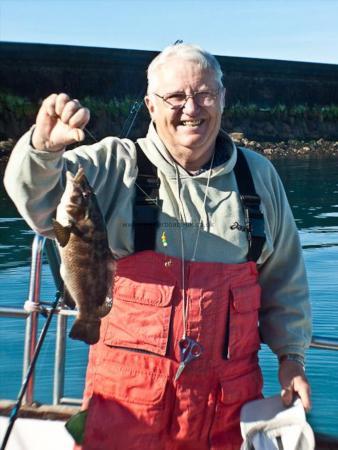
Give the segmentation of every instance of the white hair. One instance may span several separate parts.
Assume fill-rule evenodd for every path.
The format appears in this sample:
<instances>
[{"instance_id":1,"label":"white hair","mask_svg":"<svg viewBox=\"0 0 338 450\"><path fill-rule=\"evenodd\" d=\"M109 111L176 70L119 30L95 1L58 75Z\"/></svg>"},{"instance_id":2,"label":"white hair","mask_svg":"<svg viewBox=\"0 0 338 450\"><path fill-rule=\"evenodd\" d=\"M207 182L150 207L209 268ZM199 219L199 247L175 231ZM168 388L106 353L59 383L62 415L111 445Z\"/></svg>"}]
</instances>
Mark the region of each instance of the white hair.
<instances>
[{"instance_id":1,"label":"white hair","mask_svg":"<svg viewBox=\"0 0 338 450\"><path fill-rule=\"evenodd\" d=\"M180 43L168 46L158 55L154 58L147 69L148 87L148 93L151 93L152 91L157 72L160 67L165 64L172 58L178 58L199 64L202 69L210 70L214 73L216 82L221 86L223 86L222 80L223 78L223 73L219 63L213 55L196 45Z\"/></svg>"}]
</instances>

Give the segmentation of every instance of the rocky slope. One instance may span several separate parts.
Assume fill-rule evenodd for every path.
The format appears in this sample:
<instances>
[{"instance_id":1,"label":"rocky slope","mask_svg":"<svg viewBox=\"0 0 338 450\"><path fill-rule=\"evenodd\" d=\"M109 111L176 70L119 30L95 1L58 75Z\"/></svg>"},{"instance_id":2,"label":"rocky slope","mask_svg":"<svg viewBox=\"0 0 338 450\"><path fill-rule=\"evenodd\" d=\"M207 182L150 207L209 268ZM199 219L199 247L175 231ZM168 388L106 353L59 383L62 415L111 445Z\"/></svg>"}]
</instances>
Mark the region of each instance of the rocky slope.
<instances>
[{"instance_id":1,"label":"rocky slope","mask_svg":"<svg viewBox=\"0 0 338 450\"><path fill-rule=\"evenodd\" d=\"M270 159L285 157L294 157L298 158L305 157L327 157L338 158L338 141L330 141L322 139L307 141L291 139L287 141L275 142L260 142L247 139L243 133L237 133L235 132L230 134L236 143L241 146L250 148L264 155ZM15 139L9 139L4 141L0 141L0 159L6 161L8 158L15 143Z\"/></svg>"}]
</instances>

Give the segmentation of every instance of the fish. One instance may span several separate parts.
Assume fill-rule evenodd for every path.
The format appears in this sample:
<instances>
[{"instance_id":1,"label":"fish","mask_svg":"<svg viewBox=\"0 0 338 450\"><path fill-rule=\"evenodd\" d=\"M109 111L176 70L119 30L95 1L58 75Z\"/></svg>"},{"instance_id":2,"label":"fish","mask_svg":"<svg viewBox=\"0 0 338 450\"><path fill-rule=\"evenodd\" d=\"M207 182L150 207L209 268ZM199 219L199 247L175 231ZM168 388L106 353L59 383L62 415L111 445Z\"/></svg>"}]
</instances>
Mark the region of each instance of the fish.
<instances>
[{"instance_id":1,"label":"fish","mask_svg":"<svg viewBox=\"0 0 338 450\"><path fill-rule=\"evenodd\" d=\"M115 260L109 246L105 222L95 194L85 175L84 169L80 167L75 175L68 171L66 173L66 186L60 202L57 208L56 217L53 221L53 227L60 254L61 262L60 274L64 282L63 300L65 304L73 309L77 306L77 315L69 334L70 338L83 341L91 346L99 341L101 318L108 314L112 305L112 299L113 279L116 265Z\"/></svg>"}]
</instances>

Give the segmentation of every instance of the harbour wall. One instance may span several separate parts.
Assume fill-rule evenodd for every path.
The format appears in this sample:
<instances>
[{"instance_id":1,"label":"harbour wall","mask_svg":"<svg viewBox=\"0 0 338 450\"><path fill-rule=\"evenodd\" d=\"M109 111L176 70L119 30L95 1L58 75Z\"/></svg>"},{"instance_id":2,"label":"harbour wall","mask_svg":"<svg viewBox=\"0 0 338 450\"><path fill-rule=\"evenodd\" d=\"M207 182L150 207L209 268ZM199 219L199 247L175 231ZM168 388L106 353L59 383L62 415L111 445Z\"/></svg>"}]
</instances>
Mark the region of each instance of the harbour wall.
<instances>
[{"instance_id":1,"label":"harbour wall","mask_svg":"<svg viewBox=\"0 0 338 450\"><path fill-rule=\"evenodd\" d=\"M241 105L244 112L225 116L223 125L231 131L241 131L253 138L285 139L289 135L295 138L317 138L321 137L337 139L338 135L336 117L320 120L313 114L302 113L301 118L287 114L274 114L276 105L281 105L289 110L300 105L308 109L336 105L338 110L338 65L222 56L217 56L224 74L224 83L227 89L226 111L235 105ZM61 45L2 42L0 46L0 91L24 97L37 104L46 96L53 92L66 92L72 97L81 99L88 96L106 101L115 98L142 98L146 84L146 68L158 52L150 51L72 46ZM12 125L2 117L0 125L0 136L3 128L8 130ZM25 123L18 123L12 133L18 134ZM255 105L255 113L248 111L248 105ZM102 124L99 133L108 132ZM140 125L138 132L144 131Z\"/></svg>"}]
</instances>

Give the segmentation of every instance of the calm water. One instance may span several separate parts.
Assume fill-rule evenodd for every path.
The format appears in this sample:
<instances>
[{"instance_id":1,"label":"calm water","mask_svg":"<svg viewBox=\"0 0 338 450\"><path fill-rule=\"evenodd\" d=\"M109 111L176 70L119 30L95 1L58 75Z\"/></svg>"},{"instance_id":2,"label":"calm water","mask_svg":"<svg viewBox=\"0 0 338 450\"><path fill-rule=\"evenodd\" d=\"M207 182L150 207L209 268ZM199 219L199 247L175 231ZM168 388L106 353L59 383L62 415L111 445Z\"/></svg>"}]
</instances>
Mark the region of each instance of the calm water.
<instances>
[{"instance_id":1,"label":"calm water","mask_svg":"<svg viewBox=\"0 0 338 450\"><path fill-rule=\"evenodd\" d=\"M288 195L300 232L310 284L314 321L314 334L338 338L338 169L338 160L287 160L274 162L284 182ZM1 187L0 194L0 306L21 307L26 299L28 291L30 250L33 234L18 214ZM338 436L338 352L323 350L311 349L308 354L307 370L313 391L313 409L308 418L315 431ZM12 399L16 398L21 382L22 359L24 334L24 320L0 318L0 398ZM81 397L87 356L87 346L67 339L65 396ZM38 362L36 376L37 387L35 397L39 402L51 402L52 394L51 376L53 368L55 320L48 334ZM265 395L272 395L279 391L276 375L277 367L274 355L264 346L260 354L265 378ZM52 300L54 296L54 288L48 266L44 265L43 284L41 299Z\"/></svg>"}]
</instances>

